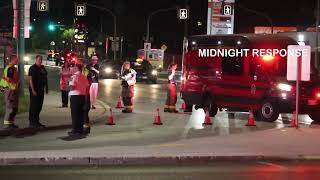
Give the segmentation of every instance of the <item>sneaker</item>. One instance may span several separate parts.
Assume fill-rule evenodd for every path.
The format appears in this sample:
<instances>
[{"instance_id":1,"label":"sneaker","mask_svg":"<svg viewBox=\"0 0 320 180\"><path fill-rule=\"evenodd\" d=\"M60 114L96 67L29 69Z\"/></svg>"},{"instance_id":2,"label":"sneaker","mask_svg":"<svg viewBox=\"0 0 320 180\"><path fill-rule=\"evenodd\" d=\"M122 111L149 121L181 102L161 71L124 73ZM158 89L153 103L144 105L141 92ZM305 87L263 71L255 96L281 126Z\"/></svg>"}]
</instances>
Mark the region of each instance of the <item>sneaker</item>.
<instances>
[{"instance_id":1,"label":"sneaker","mask_svg":"<svg viewBox=\"0 0 320 180\"><path fill-rule=\"evenodd\" d=\"M164 112L169 112L169 108L164 108Z\"/></svg>"},{"instance_id":2,"label":"sneaker","mask_svg":"<svg viewBox=\"0 0 320 180\"><path fill-rule=\"evenodd\" d=\"M91 130L91 128L89 127L85 128L84 127L83 134L90 134Z\"/></svg>"},{"instance_id":3,"label":"sneaker","mask_svg":"<svg viewBox=\"0 0 320 180\"><path fill-rule=\"evenodd\" d=\"M121 111L123 112L121 113L132 113L134 111L130 109L125 109Z\"/></svg>"},{"instance_id":4,"label":"sneaker","mask_svg":"<svg viewBox=\"0 0 320 180\"><path fill-rule=\"evenodd\" d=\"M43 124L40 123L36 125L38 128L45 128L47 127Z\"/></svg>"},{"instance_id":5,"label":"sneaker","mask_svg":"<svg viewBox=\"0 0 320 180\"><path fill-rule=\"evenodd\" d=\"M71 137L83 137L86 135L83 133L73 131L69 131L71 132L68 132L68 135Z\"/></svg>"}]
</instances>

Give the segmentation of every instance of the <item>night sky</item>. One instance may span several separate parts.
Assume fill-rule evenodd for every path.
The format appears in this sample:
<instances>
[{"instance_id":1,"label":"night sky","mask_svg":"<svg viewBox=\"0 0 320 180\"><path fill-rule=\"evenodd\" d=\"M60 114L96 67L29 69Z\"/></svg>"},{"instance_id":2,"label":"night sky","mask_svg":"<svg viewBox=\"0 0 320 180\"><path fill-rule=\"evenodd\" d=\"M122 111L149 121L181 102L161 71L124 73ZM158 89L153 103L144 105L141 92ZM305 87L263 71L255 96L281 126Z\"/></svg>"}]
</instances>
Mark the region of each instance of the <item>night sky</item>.
<instances>
[{"instance_id":1,"label":"night sky","mask_svg":"<svg viewBox=\"0 0 320 180\"><path fill-rule=\"evenodd\" d=\"M259 25L261 26L268 25L268 21L264 18L251 13L240 7L249 8L269 15L272 19L275 26L292 26L305 27L315 25L315 8L316 0L238 0L236 4L235 15L235 33L249 32L253 32L253 27ZM116 13L118 20L118 35L124 36L129 48L138 48L143 46L143 37L146 33L146 21L148 14L158 9L182 6L186 0L91 0L84 0L81 2L86 2L108 8ZM172 11L159 14L153 17L151 22L150 33L154 40L153 46L158 47L165 43L169 48L169 51L175 52L180 50L184 32L184 23L176 18L176 11ZM36 28L45 28L49 21L56 22L60 21L63 25L72 26L74 15L74 3L81 1L67 0L50 0L50 12L46 13L41 12L36 12L36 1L32 2L31 15L31 19L36 19L37 23ZM206 33L207 9L207 0L189 0L189 4L191 16L189 21L188 35ZM87 17L81 19L90 29L94 29L100 31L102 21L102 32L112 35L113 31L113 18L108 14L99 10L89 7L87 13ZM12 17L6 14L12 14L12 8L7 9L0 9L0 28L7 28L11 29L12 23ZM0 0L0 7L11 4L11 0ZM197 26L198 21L202 22L202 26Z\"/></svg>"}]
</instances>

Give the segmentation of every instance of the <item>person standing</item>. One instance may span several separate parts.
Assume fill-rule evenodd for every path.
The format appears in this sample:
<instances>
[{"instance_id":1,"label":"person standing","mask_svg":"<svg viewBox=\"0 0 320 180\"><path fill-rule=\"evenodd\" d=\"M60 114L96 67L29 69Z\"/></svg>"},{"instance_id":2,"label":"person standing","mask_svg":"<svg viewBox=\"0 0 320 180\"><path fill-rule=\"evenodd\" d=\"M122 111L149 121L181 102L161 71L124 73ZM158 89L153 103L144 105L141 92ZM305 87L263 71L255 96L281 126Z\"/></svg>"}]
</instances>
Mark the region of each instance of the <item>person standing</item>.
<instances>
[{"instance_id":1,"label":"person standing","mask_svg":"<svg viewBox=\"0 0 320 180\"><path fill-rule=\"evenodd\" d=\"M82 74L83 68L83 64L79 59L76 63L76 72L72 75L70 83L69 82L70 90L69 94L70 96L71 118L72 118L72 131L68 133L70 137L71 136L79 136L83 135L84 131L84 120L86 97L89 87L89 83L86 76Z\"/></svg>"},{"instance_id":2,"label":"person standing","mask_svg":"<svg viewBox=\"0 0 320 180\"><path fill-rule=\"evenodd\" d=\"M29 124L31 128L45 128L46 126L40 123L40 113L42 109L44 97L44 93L48 94L48 85L47 72L45 68L42 64L43 59L41 55L37 55L36 58L35 64L30 67L29 70L28 74L29 82L30 104L29 111Z\"/></svg>"},{"instance_id":3,"label":"person standing","mask_svg":"<svg viewBox=\"0 0 320 180\"><path fill-rule=\"evenodd\" d=\"M134 69L130 68L130 62L126 61L123 65L121 71L121 75L122 83L121 81L122 87L122 98L125 108L122 112L125 113L132 113L133 111L133 101L132 101L134 94L134 85L136 82L136 72Z\"/></svg>"},{"instance_id":4,"label":"person standing","mask_svg":"<svg viewBox=\"0 0 320 180\"><path fill-rule=\"evenodd\" d=\"M69 92L68 87L68 83L72 74L71 75L71 70L69 65L68 62L65 62L60 70L60 86L62 102L62 107L64 108L68 107L68 94Z\"/></svg>"},{"instance_id":5,"label":"person standing","mask_svg":"<svg viewBox=\"0 0 320 180\"><path fill-rule=\"evenodd\" d=\"M89 88L88 88L86 93L85 100L84 118L84 124L83 129L84 127L84 134L90 134L91 129L91 125L90 121L89 114L91 108L90 97ZM87 66L83 68L82 73L87 79L90 87L92 82L90 71L88 66Z\"/></svg>"},{"instance_id":6,"label":"person standing","mask_svg":"<svg viewBox=\"0 0 320 180\"><path fill-rule=\"evenodd\" d=\"M177 64L173 63L169 65L168 72L168 78L167 93L167 97L165 106L164 111L165 112L167 112L178 113L178 111L176 109L177 96L176 83L175 75L177 67Z\"/></svg>"},{"instance_id":7,"label":"person standing","mask_svg":"<svg viewBox=\"0 0 320 180\"><path fill-rule=\"evenodd\" d=\"M91 63L89 64L89 68L91 76L92 84L91 82L89 93L90 91L90 98L92 109L96 109L95 104L96 106L96 101L98 92L99 76L99 69L98 58L95 54L91 59Z\"/></svg>"},{"instance_id":8,"label":"person standing","mask_svg":"<svg viewBox=\"0 0 320 180\"><path fill-rule=\"evenodd\" d=\"M18 56L11 56L11 60L10 62L5 68L3 72L2 77L0 81L0 86L5 89L4 93L5 99L5 111L4 122L5 128L9 130L13 130L18 128L18 126L14 124L16 113L17 115L19 100L19 90L18 92L19 81L18 74L16 66L18 62L17 57Z\"/></svg>"}]
</instances>

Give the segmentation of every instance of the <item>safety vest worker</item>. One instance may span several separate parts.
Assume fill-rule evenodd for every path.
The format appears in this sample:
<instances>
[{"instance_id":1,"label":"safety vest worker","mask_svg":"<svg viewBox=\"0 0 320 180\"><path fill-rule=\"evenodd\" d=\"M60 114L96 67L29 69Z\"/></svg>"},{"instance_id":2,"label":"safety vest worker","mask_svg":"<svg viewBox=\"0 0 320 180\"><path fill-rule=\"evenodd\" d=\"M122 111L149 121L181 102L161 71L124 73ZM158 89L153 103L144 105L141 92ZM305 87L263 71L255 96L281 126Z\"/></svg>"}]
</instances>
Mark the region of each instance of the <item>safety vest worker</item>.
<instances>
[{"instance_id":1,"label":"safety vest worker","mask_svg":"<svg viewBox=\"0 0 320 180\"><path fill-rule=\"evenodd\" d=\"M173 63L169 65L168 72L168 77L167 94L167 98L165 106L164 111L165 112L177 113L178 111L176 110L177 94L176 81L175 77L175 73L177 68L177 64Z\"/></svg>"},{"instance_id":2,"label":"safety vest worker","mask_svg":"<svg viewBox=\"0 0 320 180\"><path fill-rule=\"evenodd\" d=\"M122 87L122 98L125 108L122 112L125 113L132 113L133 111L133 101L132 101L134 94L134 86L136 82L136 72L134 69L130 68L130 62L126 61L123 65L121 71L121 75L122 83L121 81Z\"/></svg>"},{"instance_id":3,"label":"safety vest worker","mask_svg":"<svg viewBox=\"0 0 320 180\"><path fill-rule=\"evenodd\" d=\"M5 111L4 122L5 128L9 130L13 130L18 128L18 126L14 124L15 118L16 115L18 111L19 97L18 88L19 82L17 69L15 66L17 65L18 61L16 56L12 56L9 65L6 66L3 72L0 82L0 87L4 88L5 89L4 93L5 99Z\"/></svg>"}]
</instances>

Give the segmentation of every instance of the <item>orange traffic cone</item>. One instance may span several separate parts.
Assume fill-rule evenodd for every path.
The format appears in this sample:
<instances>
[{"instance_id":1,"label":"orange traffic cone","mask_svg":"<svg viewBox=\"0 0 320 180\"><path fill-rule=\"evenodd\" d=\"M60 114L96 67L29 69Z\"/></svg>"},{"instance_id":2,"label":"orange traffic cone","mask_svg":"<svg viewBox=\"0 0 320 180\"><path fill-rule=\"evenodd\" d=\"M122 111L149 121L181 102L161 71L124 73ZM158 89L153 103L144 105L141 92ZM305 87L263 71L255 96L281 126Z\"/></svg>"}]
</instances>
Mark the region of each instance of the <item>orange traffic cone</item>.
<instances>
[{"instance_id":1,"label":"orange traffic cone","mask_svg":"<svg viewBox=\"0 0 320 180\"><path fill-rule=\"evenodd\" d=\"M119 95L117 104L116 108L123 108L122 102L121 99L121 95L120 97Z\"/></svg>"},{"instance_id":2,"label":"orange traffic cone","mask_svg":"<svg viewBox=\"0 0 320 180\"><path fill-rule=\"evenodd\" d=\"M162 125L163 123L161 121L160 115L159 108L157 108L157 114L154 119L154 123L152 124L157 125Z\"/></svg>"},{"instance_id":3,"label":"orange traffic cone","mask_svg":"<svg viewBox=\"0 0 320 180\"><path fill-rule=\"evenodd\" d=\"M106 124L109 125L115 125L112 111L112 108L110 108L110 112L108 117L107 120Z\"/></svg>"},{"instance_id":4,"label":"orange traffic cone","mask_svg":"<svg viewBox=\"0 0 320 180\"><path fill-rule=\"evenodd\" d=\"M186 109L186 105L184 101L183 100L183 104L182 102L180 109L182 110L185 110Z\"/></svg>"},{"instance_id":5,"label":"orange traffic cone","mask_svg":"<svg viewBox=\"0 0 320 180\"><path fill-rule=\"evenodd\" d=\"M247 126L256 126L255 123L254 116L251 110L250 109L249 114L248 121L246 125Z\"/></svg>"},{"instance_id":6,"label":"orange traffic cone","mask_svg":"<svg viewBox=\"0 0 320 180\"><path fill-rule=\"evenodd\" d=\"M205 119L203 125L212 125L211 118L209 112L209 111L210 110L206 109L206 114Z\"/></svg>"},{"instance_id":7,"label":"orange traffic cone","mask_svg":"<svg viewBox=\"0 0 320 180\"><path fill-rule=\"evenodd\" d=\"M296 116L296 112L295 110L292 114L292 118L290 127L297 127L297 121Z\"/></svg>"}]
</instances>

